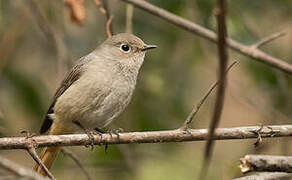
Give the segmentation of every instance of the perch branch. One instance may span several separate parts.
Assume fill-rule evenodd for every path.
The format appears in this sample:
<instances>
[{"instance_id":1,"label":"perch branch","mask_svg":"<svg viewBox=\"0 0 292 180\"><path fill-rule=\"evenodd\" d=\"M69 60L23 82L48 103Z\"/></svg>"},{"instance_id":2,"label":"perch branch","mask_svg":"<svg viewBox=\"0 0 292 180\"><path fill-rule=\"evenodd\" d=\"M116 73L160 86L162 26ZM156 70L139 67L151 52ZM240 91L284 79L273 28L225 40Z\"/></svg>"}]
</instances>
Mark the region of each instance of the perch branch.
<instances>
[{"instance_id":1,"label":"perch branch","mask_svg":"<svg viewBox=\"0 0 292 180\"><path fill-rule=\"evenodd\" d=\"M199 141L203 141L207 139L208 131L207 129L189 129L188 132L181 130L177 129L175 130L154 131L140 132L131 132L119 133L118 135L114 134L93 135L95 145L108 144L127 144L150 143L176 142ZM35 147L54 146L82 146L92 144L88 140L88 134L72 134L70 135L53 135L35 136L30 138L22 137L6 137L0 138L0 149L25 149L33 143ZM219 128L215 129L214 140L241 139L258 138L258 134L254 133L259 131L257 130L261 128L261 126L249 126L245 127L223 128ZM285 137L292 136L292 125L274 125L270 126L264 126L260 132L262 138L281 137Z\"/></svg>"},{"instance_id":2,"label":"perch branch","mask_svg":"<svg viewBox=\"0 0 292 180\"><path fill-rule=\"evenodd\" d=\"M210 30L192 22L188 20L178 16L163 9L155 6L143 0L121 0L123 1L132 4L137 7L148 12L173 24L183 29L195 34L208 40L212 42L216 43L218 42L216 33ZM278 58L272 56L264 52L259 49L248 46L234 40L230 38L227 38L227 46L232 49L242 54L250 57L260 62L262 62L280 70L289 74L292 74L292 65Z\"/></svg>"},{"instance_id":3,"label":"perch branch","mask_svg":"<svg viewBox=\"0 0 292 180\"><path fill-rule=\"evenodd\" d=\"M244 173L252 171L264 171L277 172L281 172L292 173L292 156L279 156L261 155L245 155L244 157L240 159L240 166L239 166L242 173Z\"/></svg>"},{"instance_id":4,"label":"perch branch","mask_svg":"<svg viewBox=\"0 0 292 180\"><path fill-rule=\"evenodd\" d=\"M48 180L48 178L43 177L38 174L30 169L27 169L5 158L1 157L0 158L0 166L4 169L19 177L22 177L26 179L39 180Z\"/></svg>"}]
</instances>

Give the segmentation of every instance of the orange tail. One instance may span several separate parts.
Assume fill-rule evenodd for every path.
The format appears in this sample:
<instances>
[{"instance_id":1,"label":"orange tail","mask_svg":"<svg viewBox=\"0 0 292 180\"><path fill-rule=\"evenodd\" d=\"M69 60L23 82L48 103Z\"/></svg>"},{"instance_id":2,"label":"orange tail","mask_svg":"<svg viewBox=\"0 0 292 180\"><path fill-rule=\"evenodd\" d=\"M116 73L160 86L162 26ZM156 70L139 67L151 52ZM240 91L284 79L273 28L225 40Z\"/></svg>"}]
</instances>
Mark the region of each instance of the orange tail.
<instances>
[{"instance_id":1,"label":"orange tail","mask_svg":"<svg viewBox=\"0 0 292 180\"><path fill-rule=\"evenodd\" d=\"M57 156L60 151L60 147L47 147L43 148L40 159L41 159L45 166L46 166L49 170ZM44 176L46 176L46 174L43 170L42 167L37 164L34 168L35 171L40 174Z\"/></svg>"}]
</instances>

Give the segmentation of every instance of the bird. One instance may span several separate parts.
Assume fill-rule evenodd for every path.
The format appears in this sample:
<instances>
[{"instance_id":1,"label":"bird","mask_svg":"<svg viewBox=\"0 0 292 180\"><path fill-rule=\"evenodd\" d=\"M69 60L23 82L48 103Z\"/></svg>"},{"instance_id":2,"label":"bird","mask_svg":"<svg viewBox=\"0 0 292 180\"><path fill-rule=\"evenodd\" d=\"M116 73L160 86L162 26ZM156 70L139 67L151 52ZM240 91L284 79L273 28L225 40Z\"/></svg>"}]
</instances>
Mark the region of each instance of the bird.
<instances>
[{"instance_id":1,"label":"bird","mask_svg":"<svg viewBox=\"0 0 292 180\"><path fill-rule=\"evenodd\" d=\"M40 131L41 135L47 132L51 135L71 134L79 132L82 130L92 130L93 128L102 129L108 125L126 108L130 101L135 88L138 74L144 60L145 55L148 50L156 48L158 46L145 44L140 38L132 34L126 33L121 33L112 36L107 39L94 50L90 53L79 59L75 65L65 77L55 94L44 119ZM57 146L55 147L44 147L41 153L40 158L45 166L50 169L61 148ZM41 166L37 164L34 169L40 174L47 176Z\"/></svg>"}]
</instances>

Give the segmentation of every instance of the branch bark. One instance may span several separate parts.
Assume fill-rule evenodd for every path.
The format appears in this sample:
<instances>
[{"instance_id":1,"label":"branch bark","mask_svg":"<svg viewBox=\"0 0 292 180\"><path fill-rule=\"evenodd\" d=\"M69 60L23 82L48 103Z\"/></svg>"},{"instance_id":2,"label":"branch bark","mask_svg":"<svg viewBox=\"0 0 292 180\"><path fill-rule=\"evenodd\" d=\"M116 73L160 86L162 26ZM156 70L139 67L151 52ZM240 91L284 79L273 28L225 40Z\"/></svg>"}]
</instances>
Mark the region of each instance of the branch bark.
<instances>
[{"instance_id":1,"label":"branch bark","mask_svg":"<svg viewBox=\"0 0 292 180\"><path fill-rule=\"evenodd\" d=\"M244 173L252 171L266 171L279 172L283 172L292 173L292 156L279 156L261 155L245 155L244 157L240 159L240 166L239 166L242 173Z\"/></svg>"},{"instance_id":2,"label":"branch bark","mask_svg":"<svg viewBox=\"0 0 292 180\"><path fill-rule=\"evenodd\" d=\"M39 157L34 146L34 144L31 144L27 146L27 150L29 154L30 154L37 164L39 164L48 177L52 180L56 180L52 174L48 169L43 163L41 159ZM27 136L26 138L28 138Z\"/></svg>"},{"instance_id":3,"label":"branch bark","mask_svg":"<svg viewBox=\"0 0 292 180\"><path fill-rule=\"evenodd\" d=\"M139 132L131 132L115 134L110 134L106 133L101 136L99 135L93 135L95 145L116 144L127 144L150 143L176 142L199 141L203 141L207 139L208 131L207 129L190 129L187 131L178 129L174 130L157 131ZM55 135L35 136L30 138L24 137L10 137L0 138L0 149L25 149L33 144L35 147L54 146L82 146L91 144L91 140L89 140L87 134L72 134L70 135ZM292 125L275 125L273 126L266 126L263 128L260 126L234 127L235 128L219 128L215 129L214 140L242 139L258 138L258 133L260 133L262 138L281 137L285 137L292 136ZM261 128L261 131L257 131Z\"/></svg>"},{"instance_id":4,"label":"branch bark","mask_svg":"<svg viewBox=\"0 0 292 180\"><path fill-rule=\"evenodd\" d=\"M253 175L246 176L238 178L232 179L235 180L288 180L292 177L292 173L275 172L263 172L261 173L260 173Z\"/></svg>"},{"instance_id":5,"label":"branch bark","mask_svg":"<svg viewBox=\"0 0 292 180\"><path fill-rule=\"evenodd\" d=\"M173 24L185 30L195 34L208 40L214 43L218 43L218 39L216 33L210 30L192 22L176 15L169 12L161 8L155 6L145 1L141 0L121 0L123 1L132 4L137 7L148 12ZM280 70L289 74L292 74L292 65L278 58L272 56L264 52L259 49L248 46L234 40L230 38L227 38L227 46L232 49L242 54L250 57L260 62L262 62Z\"/></svg>"}]
</instances>

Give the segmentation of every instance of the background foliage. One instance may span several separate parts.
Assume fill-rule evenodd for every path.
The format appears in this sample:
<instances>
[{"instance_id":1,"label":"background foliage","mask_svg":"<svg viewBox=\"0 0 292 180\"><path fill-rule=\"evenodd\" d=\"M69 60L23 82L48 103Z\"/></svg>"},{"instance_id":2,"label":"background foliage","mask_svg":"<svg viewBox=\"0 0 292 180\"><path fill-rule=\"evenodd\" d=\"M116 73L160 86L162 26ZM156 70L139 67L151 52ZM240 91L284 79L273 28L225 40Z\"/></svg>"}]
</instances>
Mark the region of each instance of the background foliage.
<instances>
[{"instance_id":1,"label":"background foliage","mask_svg":"<svg viewBox=\"0 0 292 180\"><path fill-rule=\"evenodd\" d=\"M53 94L66 72L67 67L80 57L87 54L106 39L105 27L105 18L99 11L93 1L85 1L86 19L81 28L70 21L69 14L62 1L37 1L51 25L56 31L65 45L63 51L68 53L69 62L61 62L54 43L50 42L38 25L36 19L27 2L19 0L9 1L0 0L0 136L19 136L22 129L37 133L41 124L43 116L52 99ZM215 45L201 38L180 29L160 19L138 9L134 9L133 33L142 38L146 43L159 45L159 48L148 53L138 81L136 90L131 103L127 109L113 124L112 128L120 127L127 131L137 131L173 129L181 125L193 106L216 78L217 64L217 51ZM102 147L96 147L94 151L81 147L71 148L80 158L92 177L103 179L130 179L149 180L168 179L172 180L193 179L198 175L201 165L204 143L200 142L183 143L127 145L110 146L107 154ZM236 60L240 63L230 71L226 100L220 127L291 123L292 111L292 77L236 53L230 51L230 61ZM262 47L266 52L291 62L292 22L292 1L286 0L281 1L265 0L234 0L228 2L228 31L230 37L243 43L251 45L262 38L279 31L286 31L287 35ZM210 179L229 179L240 175L237 167L239 158L248 153L277 154L284 155L291 154L290 138L266 139L260 147L254 148L252 140L217 141L210 169ZM197 0L179 1L150 0L156 5L208 28L215 30L215 19L212 13L214 1ZM51 172L59 179L85 179L85 177L71 159L60 155ZM125 3L118 0L109 0L110 12L114 15L113 24L114 33L125 32ZM211 118L214 96L211 96L195 118L192 128L207 128ZM1 151L0 154L27 167L32 167L34 162L25 151ZM0 170L0 175L6 174Z\"/></svg>"}]
</instances>

